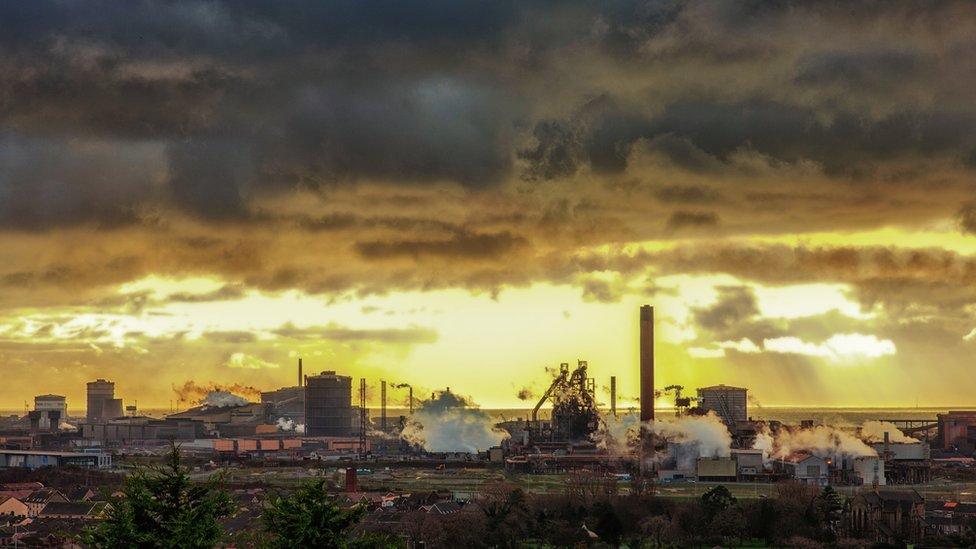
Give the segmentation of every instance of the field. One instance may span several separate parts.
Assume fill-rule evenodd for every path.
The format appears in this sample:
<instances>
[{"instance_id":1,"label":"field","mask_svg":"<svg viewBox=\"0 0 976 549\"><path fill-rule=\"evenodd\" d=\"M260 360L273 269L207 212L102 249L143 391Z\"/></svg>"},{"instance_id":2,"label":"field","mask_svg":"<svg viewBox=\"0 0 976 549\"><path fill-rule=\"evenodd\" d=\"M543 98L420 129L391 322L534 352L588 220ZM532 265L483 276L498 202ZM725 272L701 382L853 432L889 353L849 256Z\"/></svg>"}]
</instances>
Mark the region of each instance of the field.
<instances>
[{"instance_id":1,"label":"field","mask_svg":"<svg viewBox=\"0 0 976 549\"><path fill-rule=\"evenodd\" d=\"M380 467L361 472L358 477L360 490L379 491L414 492L428 490L449 490L460 495L468 495L478 491L486 482L504 480L519 485L527 492L537 494L558 494L565 490L571 476L552 474L511 474L499 468L461 467L438 469L423 467L410 467L384 468ZM197 479L203 479L220 470L229 485L262 485L272 487L292 486L312 478L327 478L341 484L341 476L334 467L282 467L270 468L259 467L255 468L232 468L196 472L192 475ZM976 482L955 482L939 479L922 485L896 485L887 488L903 490L915 489L926 498L976 500ZM656 485L655 490L658 496L683 499L697 497L720 483L682 482ZM776 496L777 485L768 483L724 483L735 497L745 499ZM837 486L839 493L851 495L863 487ZM618 493L625 494L630 490L630 481L620 481Z\"/></svg>"}]
</instances>

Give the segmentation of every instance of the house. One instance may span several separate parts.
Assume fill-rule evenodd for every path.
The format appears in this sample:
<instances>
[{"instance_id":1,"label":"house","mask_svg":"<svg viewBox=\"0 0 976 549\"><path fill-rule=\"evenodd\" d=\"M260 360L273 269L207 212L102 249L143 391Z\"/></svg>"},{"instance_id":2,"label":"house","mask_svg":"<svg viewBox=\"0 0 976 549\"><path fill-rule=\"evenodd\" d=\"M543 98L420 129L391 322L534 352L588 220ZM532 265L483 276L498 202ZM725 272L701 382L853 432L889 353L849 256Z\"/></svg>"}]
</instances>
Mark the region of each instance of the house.
<instances>
[{"instance_id":1,"label":"house","mask_svg":"<svg viewBox=\"0 0 976 549\"><path fill-rule=\"evenodd\" d=\"M69 501L77 502L84 501L88 501L94 498L96 494L92 489L86 486L77 486L70 490L65 494Z\"/></svg>"},{"instance_id":2,"label":"house","mask_svg":"<svg viewBox=\"0 0 976 549\"><path fill-rule=\"evenodd\" d=\"M976 517L976 502L940 501L927 501L925 505L925 518L926 524L941 534L948 535L962 532Z\"/></svg>"},{"instance_id":3,"label":"house","mask_svg":"<svg viewBox=\"0 0 976 549\"><path fill-rule=\"evenodd\" d=\"M452 501L443 501L445 502L440 502L430 505L421 507L421 509L425 511L429 514L442 515L451 515L459 512L464 507L460 503Z\"/></svg>"},{"instance_id":4,"label":"house","mask_svg":"<svg viewBox=\"0 0 976 549\"><path fill-rule=\"evenodd\" d=\"M7 496L0 498L0 516L5 517L28 517L28 506L20 500L16 498Z\"/></svg>"},{"instance_id":5,"label":"house","mask_svg":"<svg viewBox=\"0 0 976 549\"><path fill-rule=\"evenodd\" d=\"M42 488L33 492L22 501L28 506L28 517L36 517L48 503L57 501L62 502L67 502L68 500L66 496L58 490L51 488Z\"/></svg>"},{"instance_id":6,"label":"house","mask_svg":"<svg viewBox=\"0 0 976 549\"><path fill-rule=\"evenodd\" d=\"M877 542L891 544L916 543L923 537L925 526L925 499L915 490L874 489L857 494L852 500L849 515L849 528L852 534L872 539Z\"/></svg>"},{"instance_id":7,"label":"house","mask_svg":"<svg viewBox=\"0 0 976 549\"><path fill-rule=\"evenodd\" d=\"M829 474L829 463L824 459L805 452L796 452L773 462L773 471L783 473L800 482L824 486L828 484Z\"/></svg>"},{"instance_id":8,"label":"house","mask_svg":"<svg viewBox=\"0 0 976 549\"><path fill-rule=\"evenodd\" d=\"M82 502L70 502L52 501L43 508L37 518L45 519L49 518L62 519L72 519L76 520L87 519L96 519L101 517L105 510L107 503L86 501Z\"/></svg>"}]
</instances>

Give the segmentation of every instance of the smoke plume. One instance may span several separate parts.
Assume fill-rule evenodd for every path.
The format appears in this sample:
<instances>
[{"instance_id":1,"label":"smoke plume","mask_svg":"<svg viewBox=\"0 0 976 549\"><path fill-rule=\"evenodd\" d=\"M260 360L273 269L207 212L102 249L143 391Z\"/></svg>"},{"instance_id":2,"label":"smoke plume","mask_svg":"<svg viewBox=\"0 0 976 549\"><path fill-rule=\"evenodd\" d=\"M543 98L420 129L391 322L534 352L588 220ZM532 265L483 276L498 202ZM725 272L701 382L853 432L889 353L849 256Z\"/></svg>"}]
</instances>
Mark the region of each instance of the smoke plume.
<instances>
[{"instance_id":1,"label":"smoke plume","mask_svg":"<svg viewBox=\"0 0 976 549\"><path fill-rule=\"evenodd\" d=\"M520 400L525 401L530 399L534 397L532 390L527 387L524 387L518 391L517 396Z\"/></svg>"},{"instance_id":2,"label":"smoke plume","mask_svg":"<svg viewBox=\"0 0 976 549\"><path fill-rule=\"evenodd\" d=\"M634 449L639 436L639 415L635 413L622 413L617 416L608 413L601 415L599 429L591 436L598 448L606 450L612 453L627 453Z\"/></svg>"},{"instance_id":3,"label":"smoke plume","mask_svg":"<svg viewBox=\"0 0 976 549\"><path fill-rule=\"evenodd\" d=\"M756 438L753 448L763 450L765 459L782 459L796 452L806 452L824 458L835 460L844 457L877 456L876 451L852 433L839 428L821 425L812 428L794 429L784 427L773 433L764 425Z\"/></svg>"},{"instance_id":4,"label":"smoke plume","mask_svg":"<svg viewBox=\"0 0 976 549\"><path fill-rule=\"evenodd\" d=\"M405 441L422 446L426 450L432 452L462 452L475 453L500 444L508 435L503 431L495 429L489 415L461 397L445 390L431 400L423 402L419 408L408 420L401 436Z\"/></svg>"},{"instance_id":5,"label":"smoke plume","mask_svg":"<svg viewBox=\"0 0 976 549\"><path fill-rule=\"evenodd\" d=\"M885 433L889 433L889 441L895 443L921 443L918 439L906 435L896 426L889 422L870 420L863 423L860 429L860 437L868 443L883 442Z\"/></svg>"},{"instance_id":6,"label":"smoke plume","mask_svg":"<svg viewBox=\"0 0 976 549\"><path fill-rule=\"evenodd\" d=\"M699 457L730 457L732 440L727 427L717 415L710 411L704 416L691 415L655 420L651 428L657 437L662 438L673 444L669 444L669 452L673 453L679 468L687 468Z\"/></svg>"},{"instance_id":7,"label":"smoke plume","mask_svg":"<svg viewBox=\"0 0 976 549\"><path fill-rule=\"evenodd\" d=\"M305 431L305 425L296 423L294 420L282 417L277 420L276 423L280 431L293 431L299 434L303 434Z\"/></svg>"},{"instance_id":8,"label":"smoke plume","mask_svg":"<svg viewBox=\"0 0 976 549\"><path fill-rule=\"evenodd\" d=\"M254 387L237 384L227 385L223 385L212 383L205 385L201 385L192 380L188 380L181 386L172 385L172 389L177 396L178 401L184 403L188 402L197 403L202 403L208 394L218 391L226 392L256 401L260 400L261 391Z\"/></svg>"}]
</instances>

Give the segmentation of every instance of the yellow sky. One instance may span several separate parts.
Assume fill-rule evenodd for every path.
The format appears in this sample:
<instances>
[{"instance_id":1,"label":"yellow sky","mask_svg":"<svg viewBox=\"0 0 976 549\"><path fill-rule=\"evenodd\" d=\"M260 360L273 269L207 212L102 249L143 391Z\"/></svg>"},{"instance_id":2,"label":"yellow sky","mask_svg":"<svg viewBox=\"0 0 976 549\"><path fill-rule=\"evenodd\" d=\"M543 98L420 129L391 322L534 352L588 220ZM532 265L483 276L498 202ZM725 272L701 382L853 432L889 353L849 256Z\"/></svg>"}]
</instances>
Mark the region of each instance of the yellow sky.
<instances>
[{"instance_id":1,"label":"yellow sky","mask_svg":"<svg viewBox=\"0 0 976 549\"><path fill-rule=\"evenodd\" d=\"M232 300L169 302L173 295L203 295L219 290L226 282L212 277L176 278L152 276L118 286L118 295L145 294L159 303L133 314L49 310L22 311L20 327L7 323L4 338L80 343L87 349L70 351L93 366L87 370L116 381L119 395L144 407L166 407L174 397L169 387L191 379L202 384L243 382L265 390L294 383L296 357L303 356L306 374L328 369L377 383L379 379L415 385L419 397L427 390L450 387L487 407L519 407L533 404L515 398L522 387L539 396L548 382L545 368L587 359L604 401L611 374L617 376L621 407L632 404L637 391L637 306L651 302L657 310L657 385L681 384L688 388L718 383L747 386L758 403L766 405L914 405L917 394L909 389L912 381L886 378L898 353L893 342L868 334L838 334L815 343L803 340L803 335L766 339L767 350L760 355L752 342L701 342L693 311L716 304L722 287L749 287L762 319L785 322L833 313L858 322L871 322L878 311L866 310L851 297L848 284L816 283L773 286L744 281L729 275L670 275L657 278L653 296L634 283L626 284L620 300L612 303L583 298L577 286L542 283L504 290L497 295L457 290L394 292L366 297L326 298L292 290L275 293L251 290ZM792 238L825 244L837 239L874 245L910 241L921 246L938 236L886 230L848 235L818 234ZM68 394L74 408L82 404L84 391L79 375L36 382L32 391ZM963 395L948 390L941 395L922 394L922 403L958 403ZM789 356L768 350L781 349L810 356L817 364L785 366ZM145 365L158 364L157 375L147 380L145 367L129 368L126 356ZM172 346L190 350L176 366L168 365ZM15 408L24 391L3 391L4 404ZM299 339L277 333L283 325L303 332ZM959 251L970 249L973 238L955 239ZM37 330L56 317L55 328L39 336ZM219 350L212 349L213 334L221 334ZM734 364L726 357L732 348L739 350ZM397 336L413 332L434 334L428 337ZM251 334L247 340L234 339L239 333ZM669 399L663 396L657 406L667 406ZM658 247L647 242L637 247ZM99 332L86 338L86 330Z\"/></svg>"}]
</instances>

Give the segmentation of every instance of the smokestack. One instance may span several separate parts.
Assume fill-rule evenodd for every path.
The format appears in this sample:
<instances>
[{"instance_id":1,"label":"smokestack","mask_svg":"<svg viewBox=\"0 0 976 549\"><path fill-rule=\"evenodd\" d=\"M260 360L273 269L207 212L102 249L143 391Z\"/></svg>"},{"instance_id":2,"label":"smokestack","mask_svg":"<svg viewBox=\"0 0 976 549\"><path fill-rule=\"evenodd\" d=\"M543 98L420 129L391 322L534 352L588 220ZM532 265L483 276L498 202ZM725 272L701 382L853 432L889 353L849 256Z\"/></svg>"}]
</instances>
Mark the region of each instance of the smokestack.
<instances>
[{"instance_id":1,"label":"smokestack","mask_svg":"<svg viewBox=\"0 0 976 549\"><path fill-rule=\"evenodd\" d=\"M617 416L616 407L616 376L611 376L610 381L610 408L611 414L615 417Z\"/></svg>"},{"instance_id":2,"label":"smokestack","mask_svg":"<svg viewBox=\"0 0 976 549\"><path fill-rule=\"evenodd\" d=\"M640 309L640 416L641 423L654 420L654 317L653 307L649 305L643 305Z\"/></svg>"},{"instance_id":3,"label":"smokestack","mask_svg":"<svg viewBox=\"0 0 976 549\"><path fill-rule=\"evenodd\" d=\"M298 358L298 386L301 387L303 386L303 365L302 358Z\"/></svg>"},{"instance_id":4,"label":"smokestack","mask_svg":"<svg viewBox=\"0 0 976 549\"><path fill-rule=\"evenodd\" d=\"M387 384L385 380L381 380L381 430L386 433L387 425Z\"/></svg>"},{"instance_id":5,"label":"smokestack","mask_svg":"<svg viewBox=\"0 0 976 549\"><path fill-rule=\"evenodd\" d=\"M345 492L358 492L358 484L357 471L354 465L346 468L345 481Z\"/></svg>"},{"instance_id":6,"label":"smokestack","mask_svg":"<svg viewBox=\"0 0 976 549\"><path fill-rule=\"evenodd\" d=\"M359 401L360 405L359 444L359 455L362 460L366 457L366 425L367 421L366 398L366 378L360 378Z\"/></svg>"},{"instance_id":7,"label":"smokestack","mask_svg":"<svg viewBox=\"0 0 976 549\"><path fill-rule=\"evenodd\" d=\"M409 389L409 412L411 416L413 413L413 390L411 385L408 389Z\"/></svg>"}]
</instances>

